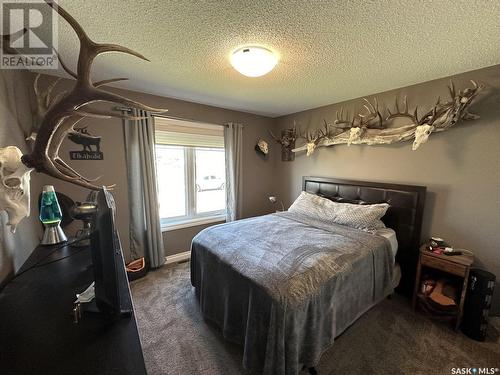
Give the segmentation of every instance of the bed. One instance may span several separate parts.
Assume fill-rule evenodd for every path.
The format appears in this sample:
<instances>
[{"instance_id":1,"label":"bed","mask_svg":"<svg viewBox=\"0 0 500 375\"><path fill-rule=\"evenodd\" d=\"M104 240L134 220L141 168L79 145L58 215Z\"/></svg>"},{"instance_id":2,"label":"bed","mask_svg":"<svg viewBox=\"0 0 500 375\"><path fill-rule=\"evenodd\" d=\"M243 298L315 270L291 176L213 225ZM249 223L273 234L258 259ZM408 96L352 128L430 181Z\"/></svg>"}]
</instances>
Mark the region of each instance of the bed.
<instances>
[{"instance_id":1,"label":"bed","mask_svg":"<svg viewBox=\"0 0 500 375\"><path fill-rule=\"evenodd\" d=\"M217 326L225 338L243 346L243 367L265 374L298 374L303 366L314 367L319 361L322 353L329 348L340 334L365 312L393 292L394 288L403 293L410 294L417 260L426 187L343 180L317 177L303 177L303 191L321 196L336 202L362 204L389 203L389 208L383 218L388 231L372 233L338 224L315 220L297 213L283 212L222 224L205 229L193 239L191 254L191 282L195 289L203 317ZM395 256L394 235L397 239L397 252Z\"/></svg>"}]
</instances>

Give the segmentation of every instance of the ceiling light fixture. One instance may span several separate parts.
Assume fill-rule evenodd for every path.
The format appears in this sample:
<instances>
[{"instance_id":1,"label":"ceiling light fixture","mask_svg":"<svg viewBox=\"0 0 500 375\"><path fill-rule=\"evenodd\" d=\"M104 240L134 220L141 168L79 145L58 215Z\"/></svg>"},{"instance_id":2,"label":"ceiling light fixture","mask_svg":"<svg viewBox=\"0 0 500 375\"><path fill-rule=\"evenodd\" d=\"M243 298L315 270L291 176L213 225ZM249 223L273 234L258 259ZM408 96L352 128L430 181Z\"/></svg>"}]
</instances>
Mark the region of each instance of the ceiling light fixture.
<instances>
[{"instance_id":1,"label":"ceiling light fixture","mask_svg":"<svg viewBox=\"0 0 500 375\"><path fill-rule=\"evenodd\" d=\"M246 47L243 47L232 53L230 60L231 64L237 71L246 76L251 77L257 77L262 76L268 73L276 66L278 59L273 52L263 47L253 46Z\"/></svg>"}]
</instances>

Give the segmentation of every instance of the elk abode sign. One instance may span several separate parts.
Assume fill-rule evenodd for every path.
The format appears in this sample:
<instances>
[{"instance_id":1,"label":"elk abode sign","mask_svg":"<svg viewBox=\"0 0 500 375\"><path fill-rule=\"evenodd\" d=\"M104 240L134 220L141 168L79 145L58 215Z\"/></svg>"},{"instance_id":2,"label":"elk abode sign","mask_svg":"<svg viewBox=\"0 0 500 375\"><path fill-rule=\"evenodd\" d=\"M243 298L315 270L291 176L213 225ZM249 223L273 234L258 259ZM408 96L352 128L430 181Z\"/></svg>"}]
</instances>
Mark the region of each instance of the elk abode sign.
<instances>
[{"instance_id":1,"label":"elk abode sign","mask_svg":"<svg viewBox=\"0 0 500 375\"><path fill-rule=\"evenodd\" d=\"M68 139L74 143L82 146L84 148L79 151L70 151L70 160L103 160L103 154L100 149L101 137L92 135L88 132L86 127L82 128L76 129L68 134Z\"/></svg>"}]
</instances>

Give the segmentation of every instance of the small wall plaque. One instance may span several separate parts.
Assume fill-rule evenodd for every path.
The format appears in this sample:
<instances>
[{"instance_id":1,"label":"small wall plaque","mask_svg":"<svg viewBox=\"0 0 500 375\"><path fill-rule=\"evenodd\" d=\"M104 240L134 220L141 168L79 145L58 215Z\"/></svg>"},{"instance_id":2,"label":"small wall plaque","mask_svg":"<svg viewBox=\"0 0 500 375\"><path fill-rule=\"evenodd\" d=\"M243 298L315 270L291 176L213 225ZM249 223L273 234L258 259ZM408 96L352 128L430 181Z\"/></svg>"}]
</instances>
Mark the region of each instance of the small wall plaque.
<instances>
[{"instance_id":1,"label":"small wall plaque","mask_svg":"<svg viewBox=\"0 0 500 375\"><path fill-rule=\"evenodd\" d=\"M68 134L68 139L74 143L83 146L83 150L79 151L70 151L70 160L103 160L103 154L100 149L101 137L92 135L87 131L87 127L76 129Z\"/></svg>"},{"instance_id":2,"label":"small wall plaque","mask_svg":"<svg viewBox=\"0 0 500 375\"><path fill-rule=\"evenodd\" d=\"M103 160L103 154L102 152L94 151L70 151L70 160Z\"/></svg>"}]
</instances>

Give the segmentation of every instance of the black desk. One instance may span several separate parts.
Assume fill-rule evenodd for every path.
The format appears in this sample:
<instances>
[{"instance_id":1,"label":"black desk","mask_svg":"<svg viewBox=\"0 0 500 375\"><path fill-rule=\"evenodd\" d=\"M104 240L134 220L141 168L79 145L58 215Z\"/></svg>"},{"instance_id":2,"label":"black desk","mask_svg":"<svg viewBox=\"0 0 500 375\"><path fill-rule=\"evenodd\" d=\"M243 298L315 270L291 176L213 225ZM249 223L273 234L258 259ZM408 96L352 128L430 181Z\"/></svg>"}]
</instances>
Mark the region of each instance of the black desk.
<instances>
[{"instance_id":1,"label":"black desk","mask_svg":"<svg viewBox=\"0 0 500 375\"><path fill-rule=\"evenodd\" d=\"M143 356L134 314L128 317L112 321L96 314L84 313L80 323L74 324L71 314L76 293L82 293L93 280L89 248L63 247L39 264L43 264L70 255L65 259L29 270L8 284L0 293L0 373L8 375L15 374L131 374L135 375L146 374ZM51 247L37 247L21 269L20 272L30 267L51 252ZM126 291L130 295L127 280L123 280Z\"/></svg>"}]
</instances>

